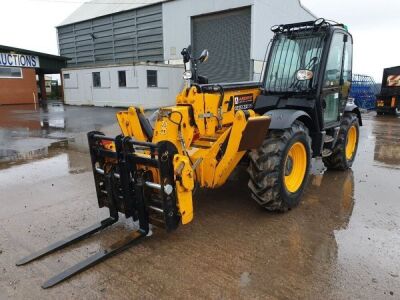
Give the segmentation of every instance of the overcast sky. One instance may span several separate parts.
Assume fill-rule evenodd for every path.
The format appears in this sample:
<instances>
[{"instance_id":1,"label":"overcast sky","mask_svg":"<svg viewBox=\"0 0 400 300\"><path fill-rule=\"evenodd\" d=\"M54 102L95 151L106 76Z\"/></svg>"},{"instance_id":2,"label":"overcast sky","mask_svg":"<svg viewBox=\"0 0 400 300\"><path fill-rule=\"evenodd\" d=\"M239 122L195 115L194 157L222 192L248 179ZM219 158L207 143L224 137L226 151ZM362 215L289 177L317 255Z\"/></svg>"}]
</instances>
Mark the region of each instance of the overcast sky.
<instances>
[{"instance_id":1,"label":"overcast sky","mask_svg":"<svg viewBox=\"0 0 400 300\"><path fill-rule=\"evenodd\" d=\"M353 36L354 42L354 62L353 69L355 73L367 74L373 76L379 83L382 79L383 68L400 65L400 0L333 0L329 1L325 0L302 0L302 3L318 16L339 21L346 24Z\"/></svg>"},{"instance_id":2,"label":"overcast sky","mask_svg":"<svg viewBox=\"0 0 400 300\"><path fill-rule=\"evenodd\" d=\"M383 67L400 65L400 0L302 0L302 3L318 16L335 20L347 24L354 38L354 72L372 75L376 81L381 81ZM11 1L1 1L0 36L0 44L45 52L54 54L58 54L55 26L59 24L83 2L83 0L13 0Z\"/></svg>"}]
</instances>

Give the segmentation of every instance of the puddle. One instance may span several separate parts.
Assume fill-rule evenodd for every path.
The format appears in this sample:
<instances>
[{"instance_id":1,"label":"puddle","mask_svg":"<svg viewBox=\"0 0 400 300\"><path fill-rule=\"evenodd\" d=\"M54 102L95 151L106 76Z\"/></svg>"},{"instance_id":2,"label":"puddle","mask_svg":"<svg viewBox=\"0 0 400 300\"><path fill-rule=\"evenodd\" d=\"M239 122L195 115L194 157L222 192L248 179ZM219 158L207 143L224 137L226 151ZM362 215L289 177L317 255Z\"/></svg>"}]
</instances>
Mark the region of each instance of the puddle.
<instances>
[{"instance_id":1,"label":"puddle","mask_svg":"<svg viewBox=\"0 0 400 300\"><path fill-rule=\"evenodd\" d=\"M43 158L49 156L49 152L56 149L67 149L68 141L64 140L56 141L40 138L31 138L29 139L16 139L12 141L7 145L13 149L8 149L0 148L0 167L2 163L22 161L33 160Z\"/></svg>"},{"instance_id":2,"label":"puddle","mask_svg":"<svg viewBox=\"0 0 400 300\"><path fill-rule=\"evenodd\" d=\"M59 102L50 102L46 105L38 107L33 105L20 105L0 106L0 164L15 162L21 162L38 159L50 156L50 152L54 155L56 148L60 152L73 149L84 152L87 152L87 147L86 132L94 130L106 130L111 127L111 132L117 130L116 126L115 113L119 110L112 108L84 107L66 106ZM78 169L74 172L81 172Z\"/></svg>"},{"instance_id":3,"label":"puddle","mask_svg":"<svg viewBox=\"0 0 400 300\"><path fill-rule=\"evenodd\" d=\"M50 179L65 176L71 174L78 174L92 170L91 169L90 159L86 153L82 153L59 148L49 148L49 152L46 152L46 158L25 160L0 164L0 188L21 183L26 184L44 181Z\"/></svg>"},{"instance_id":4,"label":"puddle","mask_svg":"<svg viewBox=\"0 0 400 300\"><path fill-rule=\"evenodd\" d=\"M374 157L374 161L379 165L392 167L395 166L400 168L400 119L392 116L385 116L383 117L377 117L375 120L374 126L372 130L372 134L375 138Z\"/></svg>"}]
</instances>

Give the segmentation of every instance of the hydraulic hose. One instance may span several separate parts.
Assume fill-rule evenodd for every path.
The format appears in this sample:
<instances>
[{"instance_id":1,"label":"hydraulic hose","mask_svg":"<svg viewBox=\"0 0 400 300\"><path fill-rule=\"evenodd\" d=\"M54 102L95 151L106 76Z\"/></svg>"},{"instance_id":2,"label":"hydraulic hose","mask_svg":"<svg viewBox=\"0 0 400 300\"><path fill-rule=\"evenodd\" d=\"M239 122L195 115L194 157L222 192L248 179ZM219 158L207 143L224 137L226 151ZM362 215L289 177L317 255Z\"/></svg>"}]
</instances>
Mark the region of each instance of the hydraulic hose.
<instances>
[{"instance_id":1,"label":"hydraulic hose","mask_svg":"<svg viewBox=\"0 0 400 300\"><path fill-rule=\"evenodd\" d=\"M220 93L220 97L218 105L218 117L217 115L218 127L221 128L222 128L222 118L223 120L222 113L222 108L224 97L224 89L222 86L222 85L217 84L212 88L216 91L219 91Z\"/></svg>"}]
</instances>

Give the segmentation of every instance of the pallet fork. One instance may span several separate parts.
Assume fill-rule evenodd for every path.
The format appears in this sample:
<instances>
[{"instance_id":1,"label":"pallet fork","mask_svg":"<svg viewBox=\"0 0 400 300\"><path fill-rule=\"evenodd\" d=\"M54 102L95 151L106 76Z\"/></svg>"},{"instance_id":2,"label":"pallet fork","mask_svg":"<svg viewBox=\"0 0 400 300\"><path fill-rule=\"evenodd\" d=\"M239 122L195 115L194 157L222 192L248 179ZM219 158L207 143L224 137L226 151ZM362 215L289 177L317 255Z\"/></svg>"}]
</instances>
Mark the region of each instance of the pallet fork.
<instances>
[{"instance_id":1,"label":"pallet fork","mask_svg":"<svg viewBox=\"0 0 400 300\"><path fill-rule=\"evenodd\" d=\"M180 220L176 205L174 178L172 159L177 149L168 142L161 142L157 144L135 141L128 137L118 136L114 139L107 137L101 132L88 132L88 139L92 166L99 207L108 207L111 216L64 239L54 243L22 259L15 264L19 266L24 265L84 239L114 224L119 220L119 213L125 214L126 218L131 218L135 221L139 221L139 229L130 233L126 237L49 279L41 287L47 289L115 255L136 244L150 233L150 223L164 227L169 231L176 229ZM152 182L154 173L148 171L149 167L155 170L160 179L160 184ZM150 155L142 155L146 152Z\"/></svg>"}]
</instances>

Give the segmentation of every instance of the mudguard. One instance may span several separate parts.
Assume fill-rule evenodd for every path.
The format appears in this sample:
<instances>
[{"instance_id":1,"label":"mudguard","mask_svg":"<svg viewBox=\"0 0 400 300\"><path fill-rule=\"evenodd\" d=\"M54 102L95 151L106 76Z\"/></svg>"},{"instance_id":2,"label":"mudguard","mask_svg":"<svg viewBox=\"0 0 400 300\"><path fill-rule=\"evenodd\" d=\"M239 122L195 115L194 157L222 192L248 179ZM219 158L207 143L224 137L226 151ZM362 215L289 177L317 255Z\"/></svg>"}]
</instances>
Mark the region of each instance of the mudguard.
<instances>
[{"instance_id":1,"label":"mudguard","mask_svg":"<svg viewBox=\"0 0 400 300\"><path fill-rule=\"evenodd\" d=\"M271 110L264 114L265 116L269 116L271 119L271 123L269 127L271 129L286 129L291 127L294 121L300 118L304 119L308 119L311 123L311 117L305 112L300 110L286 109L278 109L274 110Z\"/></svg>"},{"instance_id":2,"label":"mudguard","mask_svg":"<svg viewBox=\"0 0 400 300\"><path fill-rule=\"evenodd\" d=\"M358 106L353 103L347 103L345 108L345 112L349 112L354 113L356 114L359 122L359 125L362 126L362 120L361 113L358 107Z\"/></svg>"}]
</instances>

